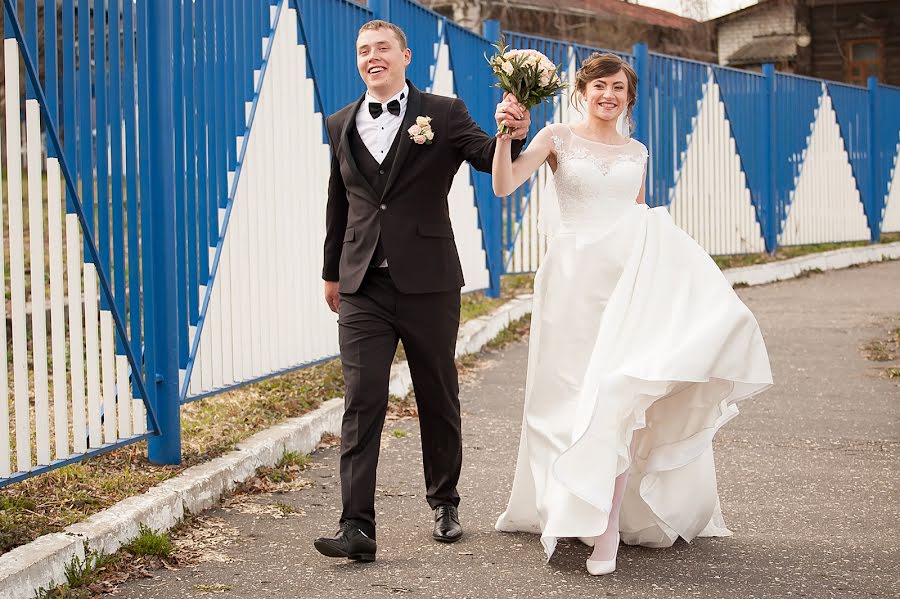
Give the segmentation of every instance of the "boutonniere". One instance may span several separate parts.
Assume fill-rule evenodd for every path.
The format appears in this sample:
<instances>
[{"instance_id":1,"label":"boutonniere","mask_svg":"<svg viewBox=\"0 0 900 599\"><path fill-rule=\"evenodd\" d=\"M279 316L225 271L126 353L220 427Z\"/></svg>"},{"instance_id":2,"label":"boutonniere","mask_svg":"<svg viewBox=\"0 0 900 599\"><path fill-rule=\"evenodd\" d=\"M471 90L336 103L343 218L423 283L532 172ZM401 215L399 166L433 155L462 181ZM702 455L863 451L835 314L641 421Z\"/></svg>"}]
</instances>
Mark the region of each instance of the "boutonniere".
<instances>
[{"instance_id":1,"label":"boutonniere","mask_svg":"<svg viewBox=\"0 0 900 599\"><path fill-rule=\"evenodd\" d=\"M434 133L430 124L432 118L427 116L418 116L416 119L416 124L412 125L408 130L409 135L411 140L417 144L420 145L424 144L429 145L433 143Z\"/></svg>"}]
</instances>

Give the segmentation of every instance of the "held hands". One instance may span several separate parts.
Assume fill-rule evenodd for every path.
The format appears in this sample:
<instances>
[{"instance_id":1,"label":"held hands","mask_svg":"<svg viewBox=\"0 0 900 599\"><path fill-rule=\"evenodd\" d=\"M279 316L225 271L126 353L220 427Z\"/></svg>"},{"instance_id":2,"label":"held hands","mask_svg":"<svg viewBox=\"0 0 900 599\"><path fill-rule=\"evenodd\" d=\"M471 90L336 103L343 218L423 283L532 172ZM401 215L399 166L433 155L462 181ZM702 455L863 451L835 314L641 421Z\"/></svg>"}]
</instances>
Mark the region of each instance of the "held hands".
<instances>
[{"instance_id":1,"label":"held hands","mask_svg":"<svg viewBox=\"0 0 900 599\"><path fill-rule=\"evenodd\" d=\"M515 96L507 92L505 92L502 101L497 105L495 117L498 126L505 125L512 131L508 134L498 134L497 137L502 140L512 139L519 140L525 139L531 123L531 119L529 111L525 109L524 105L520 104Z\"/></svg>"}]
</instances>

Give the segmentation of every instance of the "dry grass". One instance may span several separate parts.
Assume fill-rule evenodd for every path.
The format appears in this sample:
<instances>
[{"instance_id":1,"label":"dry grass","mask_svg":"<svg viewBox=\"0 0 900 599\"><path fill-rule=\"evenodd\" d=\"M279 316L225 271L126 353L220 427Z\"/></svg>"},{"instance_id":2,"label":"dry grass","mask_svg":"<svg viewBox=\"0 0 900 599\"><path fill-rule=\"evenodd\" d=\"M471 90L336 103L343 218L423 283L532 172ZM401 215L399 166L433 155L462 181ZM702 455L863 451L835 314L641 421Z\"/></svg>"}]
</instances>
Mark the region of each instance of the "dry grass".
<instances>
[{"instance_id":1,"label":"dry grass","mask_svg":"<svg viewBox=\"0 0 900 599\"><path fill-rule=\"evenodd\" d=\"M722 269L743 267L789 259L811 254L852 247L860 247L870 245L868 241L855 241L854 242L828 243L795 246L784 246L777 249L775 254L761 253L720 256L713 256L714 261ZM879 243L883 244L900 241L900 233L882 233Z\"/></svg>"},{"instance_id":2,"label":"dry grass","mask_svg":"<svg viewBox=\"0 0 900 599\"><path fill-rule=\"evenodd\" d=\"M862 353L868 360L881 363L888 362L895 362L900 360L900 314L888 322L887 329L883 336L866 342L861 348ZM881 375L891 380L900 379L900 368L896 363L881 369Z\"/></svg>"}]
</instances>

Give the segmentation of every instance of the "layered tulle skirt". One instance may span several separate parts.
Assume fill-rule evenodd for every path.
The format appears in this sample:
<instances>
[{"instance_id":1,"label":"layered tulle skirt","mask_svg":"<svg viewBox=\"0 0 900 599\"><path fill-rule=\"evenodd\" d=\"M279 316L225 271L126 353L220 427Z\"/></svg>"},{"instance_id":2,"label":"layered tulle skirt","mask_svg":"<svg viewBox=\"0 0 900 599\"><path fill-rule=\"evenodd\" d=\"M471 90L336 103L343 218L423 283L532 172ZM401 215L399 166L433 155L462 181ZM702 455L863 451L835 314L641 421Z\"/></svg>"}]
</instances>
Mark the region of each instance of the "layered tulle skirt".
<instances>
[{"instance_id":1,"label":"layered tulle skirt","mask_svg":"<svg viewBox=\"0 0 900 599\"><path fill-rule=\"evenodd\" d=\"M539 533L549 559L560 537L594 537L606 530L616 476L630 470L620 516L620 533L624 543L658 547L670 546L676 539L729 534L720 513L712 445L715 432L738 413L736 403L769 387L772 381L766 349L756 320L703 249L673 223L666 209L635 205L613 223L581 223L561 229L550 242L546 256L536 276L523 423L515 477L508 506L495 525L499 531Z\"/></svg>"}]
</instances>

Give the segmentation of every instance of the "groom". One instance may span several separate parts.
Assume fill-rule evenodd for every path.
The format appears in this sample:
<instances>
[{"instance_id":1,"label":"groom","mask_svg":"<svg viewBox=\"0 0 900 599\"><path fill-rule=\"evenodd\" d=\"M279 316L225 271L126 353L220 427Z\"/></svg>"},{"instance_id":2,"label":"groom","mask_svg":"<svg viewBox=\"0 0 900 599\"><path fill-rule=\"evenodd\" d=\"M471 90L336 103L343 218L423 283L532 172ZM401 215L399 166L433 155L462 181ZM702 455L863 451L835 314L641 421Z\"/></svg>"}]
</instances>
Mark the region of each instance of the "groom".
<instances>
[{"instance_id":1,"label":"groom","mask_svg":"<svg viewBox=\"0 0 900 599\"><path fill-rule=\"evenodd\" d=\"M337 535L316 539L314 545L322 555L372 562L376 555L375 490L380 438L387 409L390 368L399 340L403 342L411 372L419 415L427 500L434 513L433 539L452 543L463 535L457 511L462 452L458 379L454 360L460 313L460 290L464 281L449 214L447 194L463 160L482 171L490 173L495 142L473 122L462 100L420 92L404 76L412 57L403 31L391 22L371 21L360 28L356 50L358 71L368 90L363 97L327 118L326 126L333 155L327 200L323 274L326 303L339 317L339 339L346 390L342 427L340 469L343 510ZM525 139L531 117L510 95L497 108L496 118L512 127L514 140ZM525 142L514 142L514 157Z\"/></svg>"}]
</instances>

